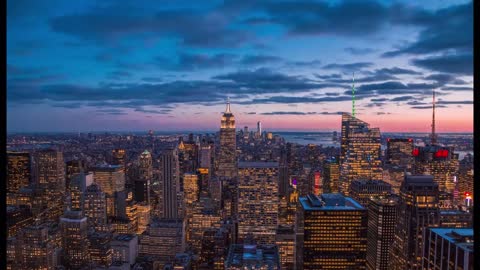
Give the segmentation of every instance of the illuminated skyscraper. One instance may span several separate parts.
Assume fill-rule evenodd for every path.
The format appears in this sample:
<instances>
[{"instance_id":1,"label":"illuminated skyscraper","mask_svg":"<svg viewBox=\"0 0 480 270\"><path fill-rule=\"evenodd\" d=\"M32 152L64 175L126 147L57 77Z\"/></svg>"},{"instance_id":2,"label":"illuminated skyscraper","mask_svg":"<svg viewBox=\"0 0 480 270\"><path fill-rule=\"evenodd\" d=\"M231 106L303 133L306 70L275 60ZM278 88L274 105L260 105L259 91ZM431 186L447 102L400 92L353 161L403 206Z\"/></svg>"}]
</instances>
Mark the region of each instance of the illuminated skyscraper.
<instances>
[{"instance_id":1,"label":"illuminated skyscraper","mask_svg":"<svg viewBox=\"0 0 480 270\"><path fill-rule=\"evenodd\" d=\"M325 193L334 193L339 192L340 167L337 160L335 159L329 159L324 163L323 170L323 188Z\"/></svg>"},{"instance_id":2,"label":"illuminated skyscraper","mask_svg":"<svg viewBox=\"0 0 480 270\"><path fill-rule=\"evenodd\" d=\"M125 149L116 149L112 150L112 165L119 165L125 168L126 164L125 160L125 156L126 154Z\"/></svg>"},{"instance_id":3,"label":"illuminated skyscraper","mask_svg":"<svg viewBox=\"0 0 480 270\"><path fill-rule=\"evenodd\" d=\"M191 173L188 173L184 174L184 190L186 207L196 201L199 199L199 182L198 175L196 174Z\"/></svg>"},{"instance_id":4,"label":"illuminated skyscraper","mask_svg":"<svg viewBox=\"0 0 480 270\"><path fill-rule=\"evenodd\" d=\"M147 204L151 204L150 195L150 188L153 181L153 175L152 158L151 153L146 150L139 156L139 172L138 179L135 180L135 185L134 187L135 191L134 195L135 201L140 202L146 202Z\"/></svg>"},{"instance_id":5,"label":"illuminated skyscraper","mask_svg":"<svg viewBox=\"0 0 480 270\"><path fill-rule=\"evenodd\" d=\"M238 201L238 233L240 241L243 241L247 235L252 234L258 244L271 244L275 243L275 234L278 223L278 209L279 205L278 188L278 162L240 162L238 166L239 167L238 178L238 195L240 199Z\"/></svg>"},{"instance_id":6,"label":"illuminated skyscraper","mask_svg":"<svg viewBox=\"0 0 480 270\"><path fill-rule=\"evenodd\" d=\"M282 267L282 269L294 269L295 251L295 234L293 226L281 226L281 225L277 228L276 235L276 239L275 243L279 250L280 259Z\"/></svg>"},{"instance_id":7,"label":"illuminated skyscraper","mask_svg":"<svg viewBox=\"0 0 480 270\"><path fill-rule=\"evenodd\" d=\"M413 139L388 138L387 143L386 160L388 164L394 165L409 169L413 166L413 157L412 153L413 149Z\"/></svg>"},{"instance_id":8,"label":"illuminated skyscraper","mask_svg":"<svg viewBox=\"0 0 480 270\"><path fill-rule=\"evenodd\" d=\"M370 128L370 125L347 113L342 113L342 132L340 160L341 164L340 177L341 182L340 191L345 194L348 192L349 186L352 180L363 179L382 180L382 167L381 154L380 131L378 128Z\"/></svg>"},{"instance_id":9,"label":"illuminated skyscraper","mask_svg":"<svg viewBox=\"0 0 480 270\"><path fill-rule=\"evenodd\" d=\"M398 205L397 212L398 218L395 231L395 236L391 250L391 259L390 268L397 269L421 269L421 261L423 253L423 233L426 228L432 226L437 226L439 221L438 196L438 184L434 182L432 176L422 175L411 176L407 175L400 189L400 199Z\"/></svg>"},{"instance_id":10,"label":"illuminated skyscraper","mask_svg":"<svg viewBox=\"0 0 480 270\"><path fill-rule=\"evenodd\" d=\"M230 102L228 99L226 110L223 115L221 120L220 137L220 146L218 160L218 165L216 171L216 176L223 178L231 178L237 175L237 170L236 147L236 140L235 119L230 109Z\"/></svg>"},{"instance_id":11,"label":"illuminated skyscraper","mask_svg":"<svg viewBox=\"0 0 480 270\"><path fill-rule=\"evenodd\" d=\"M368 205L368 222L367 245L366 264L368 270L388 270L390 259L390 249L393 242L397 216L397 198L389 197L391 198L375 198L371 200Z\"/></svg>"},{"instance_id":12,"label":"illuminated skyscraper","mask_svg":"<svg viewBox=\"0 0 480 270\"><path fill-rule=\"evenodd\" d=\"M160 176L160 183L158 192L159 200L159 211L160 217L170 219L183 217L183 198L180 189L179 164L178 155L178 149L167 149L159 156Z\"/></svg>"},{"instance_id":13,"label":"illuminated skyscraper","mask_svg":"<svg viewBox=\"0 0 480 270\"><path fill-rule=\"evenodd\" d=\"M425 174L434 176L434 180L438 185L440 191L445 191L451 193L453 192L456 183L454 182L455 176L458 174L459 166L458 154L453 153L453 147L447 147L437 144L433 145L427 145L424 147L416 147L413 151L413 156L415 157L414 174Z\"/></svg>"},{"instance_id":14,"label":"illuminated skyscraper","mask_svg":"<svg viewBox=\"0 0 480 270\"><path fill-rule=\"evenodd\" d=\"M298 232L300 236L297 240L297 269L366 269L367 229L367 210L352 198L346 197L338 193L325 193L319 197L313 194L299 198L301 215L299 217L297 227L300 231Z\"/></svg>"},{"instance_id":15,"label":"illuminated skyscraper","mask_svg":"<svg viewBox=\"0 0 480 270\"><path fill-rule=\"evenodd\" d=\"M62 244L64 252L64 265L69 269L79 269L85 266L90 260L88 249L87 229L88 230L87 220L82 211L66 211L63 217L60 218L60 224L62 239Z\"/></svg>"},{"instance_id":16,"label":"illuminated skyscraper","mask_svg":"<svg viewBox=\"0 0 480 270\"><path fill-rule=\"evenodd\" d=\"M59 151L52 149L45 149L35 153L36 174L38 182L40 186L49 190L53 190L61 192L65 192L65 164L63 158L63 153Z\"/></svg>"},{"instance_id":17,"label":"illuminated skyscraper","mask_svg":"<svg viewBox=\"0 0 480 270\"><path fill-rule=\"evenodd\" d=\"M101 190L106 194L107 214L109 216L115 216L115 206L116 202L115 198L122 192L125 190L125 177L124 168L119 165L101 165L93 168L94 177L94 181L99 185Z\"/></svg>"},{"instance_id":18,"label":"illuminated skyscraper","mask_svg":"<svg viewBox=\"0 0 480 270\"><path fill-rule=\"evenodd\" d=\"M31 180L31 161L30 154L26 152L7 152L7 157L8 161L7 168L7 192L18 192L20 188L28 186Z\"/></svg>"},{"instance_id":19,"label":"illuminated skyscraper","mask_svg":"<svg viewBox=\"0 0 480 270\"><path fill-rule=\"evenodd\" d=\"M106 197L104 192L102 192L100 186L94 183L87 188L85 193L84 210L85 216L87 217L89 226L94 228L97 230L101 230L107 223L107 216Z\"/></svg>"},{"instance_id":20,"label":"illuminated skyscraper","mask_svg":"<svg viewBox=\"0 0 480 270\"><path fill-rule=\"evenodd\" d=\"M70 183L74 176L78 174L82 171L84 170L85 164L80 160L73 160L66 162L66 188L69 189L70 187Z\"/></svg>"}]
</instances>

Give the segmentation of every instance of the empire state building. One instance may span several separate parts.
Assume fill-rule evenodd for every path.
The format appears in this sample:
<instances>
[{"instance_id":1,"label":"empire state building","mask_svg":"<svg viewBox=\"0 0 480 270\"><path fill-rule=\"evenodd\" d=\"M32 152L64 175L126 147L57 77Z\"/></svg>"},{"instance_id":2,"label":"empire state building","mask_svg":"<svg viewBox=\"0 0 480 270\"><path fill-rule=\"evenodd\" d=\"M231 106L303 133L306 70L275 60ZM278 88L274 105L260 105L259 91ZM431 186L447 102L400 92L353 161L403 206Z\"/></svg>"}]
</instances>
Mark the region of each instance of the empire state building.
<instances>
[{"instance_id":1,"label":"empire state building","mask_svg":"<svg viewBox=\"0 0 480 270\"><path fill-rule=\"evenodd\" d=\"M217 171L216 175L219 177L231 178L236 176L237 172L236 155L236 139L235 120L233 115L230 109L230 102L231 101L227 100L226 110L223 115L221 120L220 137L220 145L218 163Z\"/></svg>"}]
</instances>

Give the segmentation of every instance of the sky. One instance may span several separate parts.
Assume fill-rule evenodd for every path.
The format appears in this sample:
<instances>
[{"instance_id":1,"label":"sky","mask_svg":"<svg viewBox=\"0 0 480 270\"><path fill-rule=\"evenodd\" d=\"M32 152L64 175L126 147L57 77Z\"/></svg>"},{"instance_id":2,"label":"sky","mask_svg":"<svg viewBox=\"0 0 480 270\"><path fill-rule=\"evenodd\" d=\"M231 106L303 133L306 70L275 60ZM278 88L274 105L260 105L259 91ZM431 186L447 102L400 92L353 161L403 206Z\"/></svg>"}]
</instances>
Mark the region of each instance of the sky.
<instances>
[{"instance_id":1,"label":"sky","mask_svg":"<svg viewBox=\"0 0 480 270\"><path fill-rule=\"evenodd\" d=\"M352 86L354 77L356 116L385 132L428 132L431 128L433 90L436 96L436 128L438 132L473 132L473 6L471 1L424 0L386 1L315 1L311 0L295 1L274 0L270 1L165 1L61 1L7 0L7 132L76 131L218 130L228 96L238 129L248 125L252 130L260 120L263 129L275 131L327 131L340 130L342 112L352 112Z\"/></svg>"}]
</instances>

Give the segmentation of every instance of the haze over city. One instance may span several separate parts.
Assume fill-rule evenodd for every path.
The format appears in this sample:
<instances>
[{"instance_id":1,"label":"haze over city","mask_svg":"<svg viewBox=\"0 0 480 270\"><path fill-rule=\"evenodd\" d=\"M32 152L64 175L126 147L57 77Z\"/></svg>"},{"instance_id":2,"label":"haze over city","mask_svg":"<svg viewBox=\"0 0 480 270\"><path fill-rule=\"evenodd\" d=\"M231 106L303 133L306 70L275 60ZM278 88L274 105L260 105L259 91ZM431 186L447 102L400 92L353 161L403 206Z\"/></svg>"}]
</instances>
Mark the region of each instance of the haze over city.
<instances>
[{"instance_id":1,"label":"haze over city","mask_svg":"<svg viewBox=\"0 0 480 270\"><path fill-rule=\"evenodd\" d=\"M58 131L217 130L226 99L230 97L238 128L245 126L254 127L259 120L266 130L317 131L340 130L340 112L351 112L352 76L355 72L357 116L383 132L430 132L432 91L436 91L437 100L436 113L437 132L471 132L473 128L473 22L472 1L308 1L296 2L274 1L211 1L204 3L181 1L84 1L7 1L7 131L12 132Z\"/></svg>"}]
</instances>

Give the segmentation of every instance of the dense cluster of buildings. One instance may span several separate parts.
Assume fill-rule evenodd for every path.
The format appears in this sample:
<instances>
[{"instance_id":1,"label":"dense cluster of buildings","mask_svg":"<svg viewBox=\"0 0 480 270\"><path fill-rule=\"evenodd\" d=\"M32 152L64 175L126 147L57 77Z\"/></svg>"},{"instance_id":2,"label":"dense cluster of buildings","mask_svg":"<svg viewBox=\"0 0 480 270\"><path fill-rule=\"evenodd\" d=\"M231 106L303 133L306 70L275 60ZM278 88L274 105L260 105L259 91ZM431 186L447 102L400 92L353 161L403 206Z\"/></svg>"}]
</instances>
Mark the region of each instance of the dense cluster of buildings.
<instances>
[{"instance_id":1,"label":"dense cluster of buildings","mask_svg":"<svg viewBox=\"0 0 480 270\"><path fill-rule=\"evenodd\" d=\"M229 101L221 120L220 133L196 136L155 137L152 131L146 136L81 135L59 146L8 151L7 186L7 269L325 269L473 269L473 233L472 226L473 168L472 155L460 160L453 147L438 144L434 133L430 144L419 146L410 138L387 138L386 150L382 150L380 130L348 113L342 115L341 148L286 143L280 136L262 130L260 121L255 132L249 132L247 127L237 131Z\"/></svg>"}]
</instances>

